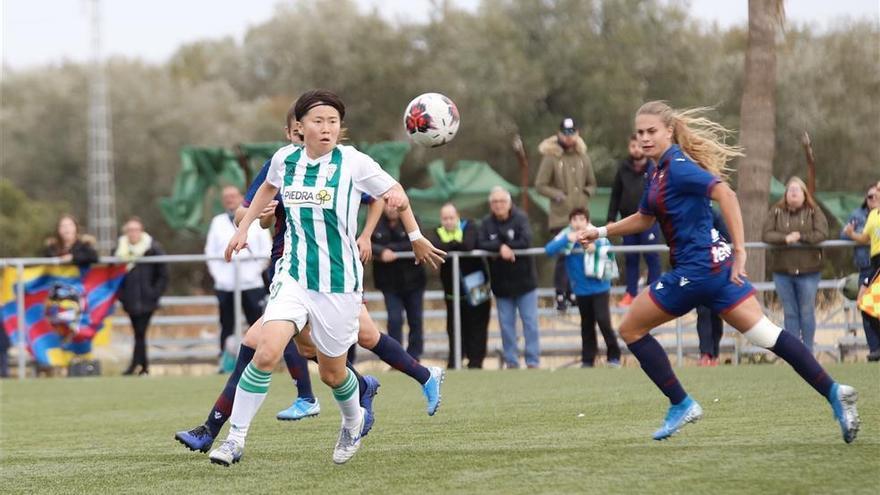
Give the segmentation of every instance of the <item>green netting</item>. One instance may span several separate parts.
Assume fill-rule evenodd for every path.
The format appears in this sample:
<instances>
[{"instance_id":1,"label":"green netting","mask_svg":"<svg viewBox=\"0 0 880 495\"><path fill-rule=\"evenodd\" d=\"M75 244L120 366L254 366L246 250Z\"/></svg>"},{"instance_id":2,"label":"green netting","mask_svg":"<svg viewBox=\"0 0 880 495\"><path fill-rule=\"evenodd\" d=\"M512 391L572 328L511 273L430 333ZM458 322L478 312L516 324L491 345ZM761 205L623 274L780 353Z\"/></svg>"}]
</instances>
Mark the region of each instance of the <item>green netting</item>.
<instances>
[{"instance_id":1,"label":"green netting","mask_svg":"<svg viewBox=\"0 0 880 495\"><path fill-rule=\"evenodd\" d=\"M174 181L171 197L160 198L159 205L166 222L174 229L188 229L203 232L207 230L211 218L223 210L216 190L226 184L232 184L243 190L249 180L256 175L263 163L272 156L277 149L284 146L284 142L239 144L233 151L221 148L186 147L181 150L181 169ZM410 149L410 144L405 142L381 142L370 144L366 143L356 146L381 164L389 174L398 180L401 165ZM242 163L247 163L248 173L242 168Z\"/></svg>"},{"instance_id":2,"label":"green netting","mask_svg":"<svg viewBox=\"0 0 880 495\"><path fill-rule=\"evenodd\" d=\"M433 186L425 189L412 188L407 190L415 211L423 223L429 227L439 225L439 209L445 202L453 202L464 217L478 219L488 214L488 194L493 187L500 186L507 190L516 198L521 193L521 188L511 183L501 176L487 162L469 161L458 161L452 169L447 171L442 161L438 160L428 164L428 170ZM590 205L592 217L598 225L604 225L610 197L610 188L599 188ZM549 199L539 194L534 188L529 188L528 192L532 207L528 214L534 218L536 214L545 218L549 208Z\"/></svg>"},{"instance_id":3,"label":"green netting","mask_svg":"<svg viewBox=\"0 0 880 495\"><path fill-rule=\"evenodd\" d=\"M215 195L209 207L210 215L205 214L205 198L208 191L223 184L232 184L242 188L245 184L245 175L235 156L231 151L221 148L204 148L186 147L181 150L181 169L175 179L171 197L159 199L159 205L164 217L170 226L175 229L195 229L203 232L207 230L211 216L222 211L219 195Z\"/></svg>"},{"instance_id":4,"label":"green netting","mask_svg":"<svg viewBox=\"0 0 880 495\"><path fill-rule=\"evenodd\" d=\"M175 180L171 197L160 199L160 207L169 225L175 229L190 229L205 232L211 217L222 211L218 194L211 194L220 186L227 183L243 187L284 142L241 144L234 149L187 147L181 150L181 170ZM488 213L488 193L495 186L502 186L518 199L520 188L499 175L488 163L476 161L459 161L448 171L443 161L437 160L426 166L432 186L425 189L412 188L407 190L416 213L428 229L439 224L439 209L446 202L453 202L464 217L479 219ZM362 143L356 146L381 164L386 171L396 179L400 177L400 168L411 146L405 142L381 142L372 144ZM851 211L861 204L862 195L843 192L818 192L817 197L833 228L845 222ZM610 188L598 188L589 205L593 222L598 225L604 225L610 198ZM541 195L533 188L529 188L528 193L532 206L529 213L535 223L543 222L549 209L549 200ZM770 203L777 201L784 192L784 185L773 177L770 190ZM247 163L249 170L246 178L241 163Z\"/></svg>"}]
</instances>

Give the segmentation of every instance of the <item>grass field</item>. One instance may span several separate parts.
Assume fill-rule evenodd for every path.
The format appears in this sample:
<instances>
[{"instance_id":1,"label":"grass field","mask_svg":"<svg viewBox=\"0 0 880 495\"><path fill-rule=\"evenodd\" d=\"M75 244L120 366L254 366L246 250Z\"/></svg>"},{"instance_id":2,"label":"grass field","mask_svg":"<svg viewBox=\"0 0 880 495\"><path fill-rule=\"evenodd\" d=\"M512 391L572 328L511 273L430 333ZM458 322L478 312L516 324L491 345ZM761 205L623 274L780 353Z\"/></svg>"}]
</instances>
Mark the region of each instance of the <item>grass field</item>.
<instances>
[{"instance_id":1,"label":"grass field","mask_svg":"<svg viewBox=\"0 0 880 495\"><path fill-rule=\"evenodd\" d=\"M784 365L682 369L680 378L705 409L705 418L665 443L649 439L665 411L665 401L638 368L585 370L453 372L448 375L441 409L433 419L426 415L419 387L399 373L378 373L382 386L375 405L378 422L350 464L335 467L330 456L340 420L326 386L315 384L324 411L319 418L293 423L275 421L274 413L286 406L295 389L286 375L275 374L270 394L253 426L243 462L227 469L209 463L205 454L189 452L173 440L173 433L203 421L225 377L181 377L9 380L0 383L1 492L6 493L347 493L838 493L876 493L880 477L880 367L861 363L829 368L835 377L860 389L863 426L856 444L844 445L828 405Z\"/></svg>"}]
</instances>

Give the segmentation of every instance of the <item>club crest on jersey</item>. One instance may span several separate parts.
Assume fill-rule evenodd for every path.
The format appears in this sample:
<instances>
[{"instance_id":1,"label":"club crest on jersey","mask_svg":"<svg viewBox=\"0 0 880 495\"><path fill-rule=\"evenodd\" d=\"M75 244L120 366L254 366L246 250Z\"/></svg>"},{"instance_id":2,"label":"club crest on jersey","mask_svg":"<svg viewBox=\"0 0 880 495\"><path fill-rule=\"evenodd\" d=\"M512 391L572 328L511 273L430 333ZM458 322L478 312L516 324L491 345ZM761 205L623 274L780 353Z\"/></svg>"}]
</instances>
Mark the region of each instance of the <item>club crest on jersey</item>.
<instances>
[{"instance_id":1,"label":"club crest on jersey","mask_svg":"<svg viewBox=\"0 0 880 495\"><path fill-rule=\"evenodd\" d=\"M314 206L326 209L331 208L333 203L333 189L309 187L292 187L285 189L282 195L283 202L286 207L291 207Z\"/></svg>"}]
</instances>

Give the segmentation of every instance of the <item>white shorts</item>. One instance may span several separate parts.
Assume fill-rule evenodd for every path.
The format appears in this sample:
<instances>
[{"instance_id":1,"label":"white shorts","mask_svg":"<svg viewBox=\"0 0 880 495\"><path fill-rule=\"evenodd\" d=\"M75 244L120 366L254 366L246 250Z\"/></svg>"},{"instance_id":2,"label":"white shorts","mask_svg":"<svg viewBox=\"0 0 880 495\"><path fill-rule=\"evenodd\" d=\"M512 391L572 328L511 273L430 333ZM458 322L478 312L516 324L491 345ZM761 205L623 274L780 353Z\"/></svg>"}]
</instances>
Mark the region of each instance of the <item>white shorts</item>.
<instances>
[{"instance_id":1,"label":"white shorts","mask_svg":"<svg viewBox=\"0 0 880 495\"><path fill-rule=\"evenodd\" d=\"M359 317L363 296L361 292L341 293L324 293L306 289L285 271L281 271L274 276L267 305L263 317L264 322L281 320L294 322L298 333L307 323L311 323L311 337L318 351L329 357L337 357L346 353L351 346L357 342L359 329Z\"/></svg>"}]
</instances>

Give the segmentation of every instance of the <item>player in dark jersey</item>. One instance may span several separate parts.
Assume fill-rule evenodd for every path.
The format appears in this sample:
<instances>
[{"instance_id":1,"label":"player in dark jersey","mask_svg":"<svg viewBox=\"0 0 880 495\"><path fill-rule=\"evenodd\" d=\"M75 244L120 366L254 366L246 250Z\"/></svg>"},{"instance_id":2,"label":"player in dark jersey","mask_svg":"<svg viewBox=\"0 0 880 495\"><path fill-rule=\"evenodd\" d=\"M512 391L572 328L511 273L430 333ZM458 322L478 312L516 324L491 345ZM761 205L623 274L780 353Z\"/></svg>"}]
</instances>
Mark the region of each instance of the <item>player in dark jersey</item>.
<instances>
[{"instance_id":1,"label":"player in dark jersey","mask_svg":"<svg viewBox=\"0 0 880 495\"><path fill-rule=\"evenodd\" d=\"M852 387L836 383L825 371L803 344L764 316L752 286L746 278L743 222L736 195L724 181L727 160L742 155L739 148L724 144L723 138L729 132L718 124L699 116L702 109L675 111L662 101L645 103L636 114L635 125L639 143L656 165L646 184L638 212L608 226L588 229L579 239L586 245L601 237L626 235L641 232L659 222L670 250L672 269L637 296L620 326L619 333L648 376L669 399L671 404L663 424L652 436L657 440L668 438L684 425L702 418L702 407L684 391L673 371L665 350L650 334L651 329L686 313L696 306L704 305L719 313L726 322L741 332L752 343L772 351L791 365L805 381L830 402L846 443L854 441L860 426L856 407L857 393ZM718 202L731 236L732 250L714 230L710 200Z\"/></svg>"}]
</instances>

